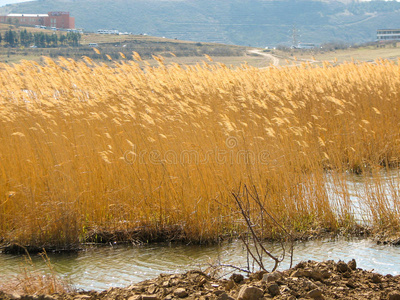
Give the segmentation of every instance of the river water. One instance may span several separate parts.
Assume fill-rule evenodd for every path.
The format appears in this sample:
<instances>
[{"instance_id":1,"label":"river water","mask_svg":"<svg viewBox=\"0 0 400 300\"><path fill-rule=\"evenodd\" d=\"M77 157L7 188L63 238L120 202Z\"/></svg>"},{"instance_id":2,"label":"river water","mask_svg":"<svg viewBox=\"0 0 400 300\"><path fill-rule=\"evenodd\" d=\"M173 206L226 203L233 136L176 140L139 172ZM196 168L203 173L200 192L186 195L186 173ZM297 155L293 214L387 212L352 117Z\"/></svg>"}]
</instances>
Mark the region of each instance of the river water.
<instances>
[{"instance_id":1,"label":"river water","mask_svg":"<svg viewBox=\"0 0 400 300\"><path fill-rule=\"evenodd\" d=\"M237 241L220 245L210 246L175 245L113 246L90 248L78 253L66 255L50 254L50 260L56 272L73 283L74 287L85 290L103 290L112 287L124 287L137 282L157 277L161 273L180 273L190 269L200 269L204 271L207 267L219 263L233 265L244 268L247 264L246 252L241 242ZM330 259L348 261L355 257L358 267L369 270L373 269L378 273L400 275L400 247L384 245L379 245L368 239L342 239L296 242L294 249L294 263L309 259L320 261ZM18 275L26 264L24 256L3 255L0 258L1 277L8 278ZM40 256L33 256L32 260L37 269L47 270ZM281 249L280 244L271 243L266 245L268 249L272 250L275 254L279 254ZM280 271L289 267L289 258L280 265ZM226 268L222 271L221 275L229 276L230 269Z\"/></svg>"}]
</instances>

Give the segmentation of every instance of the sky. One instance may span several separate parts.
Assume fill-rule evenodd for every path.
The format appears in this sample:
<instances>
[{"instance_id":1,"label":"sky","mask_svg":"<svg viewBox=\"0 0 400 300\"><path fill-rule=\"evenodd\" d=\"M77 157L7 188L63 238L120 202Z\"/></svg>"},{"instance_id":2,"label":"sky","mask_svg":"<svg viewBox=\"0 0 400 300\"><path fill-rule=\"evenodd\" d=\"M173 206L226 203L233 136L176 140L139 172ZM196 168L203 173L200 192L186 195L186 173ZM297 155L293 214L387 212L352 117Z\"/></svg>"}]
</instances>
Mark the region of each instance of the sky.
<instances>
[{"instance_id":1,"label":"sky","mask_svg":"<svg viewBox=\"0 0 400 300\"><path fill-rule=\"evenodd\" d=\"M7 4L10 4L24 2L31 1L33 0L0 0L0 6L3 6Z\"/></svg>"},{"instance_id":2,"label":"sky","mask_svg":"<svg viewBox=\"0 0 400 300\"><path fill-rule=\"evenodd\" d=\"M22 2L33 1L35 0L0 0L0 6L3 6L7 4L19 3ZM371 1L369 0L359 0L362 1Z\"/></svg>"}]
</instances>

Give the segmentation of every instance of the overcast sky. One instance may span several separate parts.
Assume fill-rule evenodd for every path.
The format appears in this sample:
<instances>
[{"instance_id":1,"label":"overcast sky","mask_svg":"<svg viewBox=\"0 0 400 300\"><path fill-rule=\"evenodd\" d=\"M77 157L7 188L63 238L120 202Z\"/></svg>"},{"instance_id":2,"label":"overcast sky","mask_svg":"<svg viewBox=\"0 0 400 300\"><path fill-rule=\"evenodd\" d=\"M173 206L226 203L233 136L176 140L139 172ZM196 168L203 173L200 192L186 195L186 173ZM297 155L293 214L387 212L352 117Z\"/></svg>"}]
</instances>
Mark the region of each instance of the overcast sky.
<instances>
[{"instance_id":1,"label":"overcast sky","mask_svg":"<svg viewBox=\"0 0 400 300\"><path fill-rule=\"evenodd\" d=\"M7 4L18 3L23 2L32 1L34 0L0 0L0 6L3 6Z\"/></svg>"}]
</instances>

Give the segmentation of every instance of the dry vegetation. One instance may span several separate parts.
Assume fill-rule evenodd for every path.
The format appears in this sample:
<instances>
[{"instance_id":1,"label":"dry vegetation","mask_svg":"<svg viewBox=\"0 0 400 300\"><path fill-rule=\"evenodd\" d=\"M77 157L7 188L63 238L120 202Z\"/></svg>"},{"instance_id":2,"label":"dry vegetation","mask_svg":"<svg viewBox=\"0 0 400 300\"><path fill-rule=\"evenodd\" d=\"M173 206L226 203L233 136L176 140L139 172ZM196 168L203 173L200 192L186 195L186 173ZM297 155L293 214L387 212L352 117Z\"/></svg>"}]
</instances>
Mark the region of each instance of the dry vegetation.
<instances>
[{"instance_id":1,"label":"dry vegetation","mask_svg":"<svg viewBox=\"0 0 400 300\"><path fill-rule=\"evenodd\" d=\"M159 66L142 68L134 61L115 62L113 66L94 64L88 57L82 61L60 58L56 62L45 58L46 65L25 61L20 64L0 66L0 192L0 240L28 245L65 247L76 245L95 233L145 231L148 238L167 237L198 242L211 241L227 234L235 234L245 227L239 220L232 193L245 184L256 188L269 212L287 229L299 231L319 227L334 230L355 225L354 210L346 172L365 173L363 196L359 205L363 216L375 228L399 228L398 182L393 180L388 183L381 180L383 167L397 166L400 158L399 108L400 68L395 62L349 63L333 67L327 63L322 67L303 66L279 68L258 69L244 65L237 69L204 63L196 66L164 66L161 57ZM271 221L269 235L277 233ZM382 191L390 189L391 195Z\"/></svg>"},{"instance_id":2,"label":"dry vegetation","mask_svg":"<svg viewBox=\"0 0 400 300\"><path fill-rule=\"evenodd\" d=\"M40 254L47 268L40 270L32 260L28 252L25 258L25 263L21 265L19 275L12 278L2 278L0 275L0 297L4 296L1 292L17 294L17 293L21 294L38 295L68 292L74 292L72 285L58 275L55 271L46 252L40 253Z\"/></svg>"},{"instance_id":3,"label":"dry vegetation","mask_svg":"<svg viewBox=\"0 0 400 300\"><path fill-rule=\"evenodd\" d=\"M392 42L389 41L385 43L379 42L359 45L347 46L342 45L340 49L330 48L330 45L323 45L323 47L319 49L306 50L302 49L287 49L283 51L274 49L273 54L284 59L286 58L292 61L296 58L300 61L308 61L318 63L325 61L333 62L334 57L336 62L341 63L351 61L372 62L377 58L396 61L400 52L400 43Z\"/></svg>"}]
</instances>

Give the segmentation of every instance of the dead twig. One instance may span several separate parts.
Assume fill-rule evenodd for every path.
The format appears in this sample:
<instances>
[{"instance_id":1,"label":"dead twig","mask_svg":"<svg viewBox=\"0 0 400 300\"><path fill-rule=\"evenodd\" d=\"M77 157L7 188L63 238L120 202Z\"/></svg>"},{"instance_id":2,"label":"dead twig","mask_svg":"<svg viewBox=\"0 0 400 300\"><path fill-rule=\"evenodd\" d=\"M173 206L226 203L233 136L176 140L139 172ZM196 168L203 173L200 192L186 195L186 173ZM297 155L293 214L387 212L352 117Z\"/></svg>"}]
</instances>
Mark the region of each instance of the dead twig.
<instances>
[{"instance_id":1,"label":"dead twig","mask_svg":"<svg viewBox=\"0 0 400 300\"><path fill-rule=\"evenodd\" d=\"M238 192L232 192L233 197L249 231L250 240L243 236L242 235L241 239L246 248L247 253L259 267L262 270L267 271L263 261L265 255L274 261L274 265L271 271L275 271L281 262L285 259L286 249L284 242L281 242L282 252L279 257L275 255L266 248L263 243L264 225L265 219L269 219L286 235L286 240L290 241L289 249L290 257L290 267L292 266L293 256L293 243L294 239L292 234L267 210L262 202L255 186L253 186L253 192L251 192L245 184L242 191L240 188ZM254 216L254 212L259 215L261 222L257 223ZM251 203L255 203L255 209L251 210ZM261 228L261 232L256 230L257 227ZM250 267L248 262L248 272L250 272ZM243 271L242 268L236 268Z\"/></svg>"}]
</instances>

